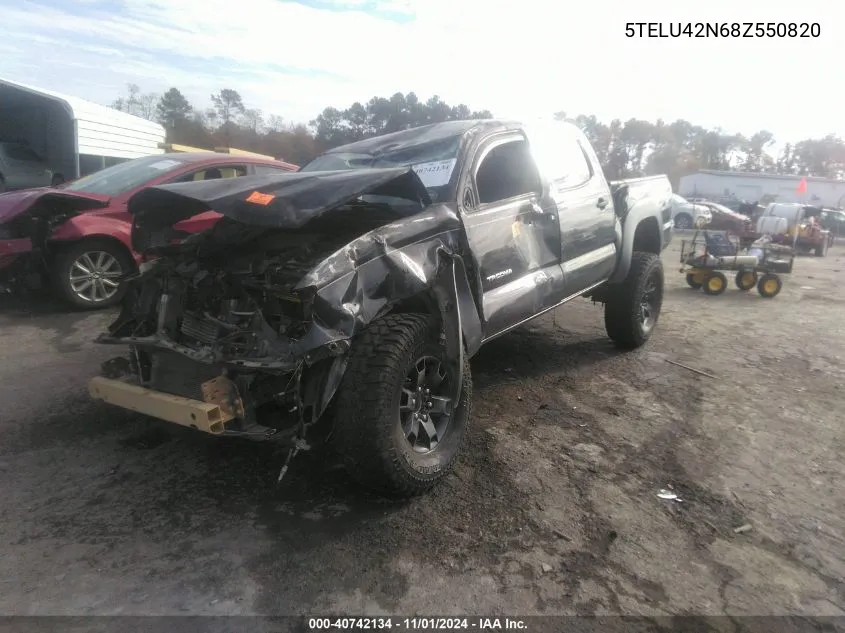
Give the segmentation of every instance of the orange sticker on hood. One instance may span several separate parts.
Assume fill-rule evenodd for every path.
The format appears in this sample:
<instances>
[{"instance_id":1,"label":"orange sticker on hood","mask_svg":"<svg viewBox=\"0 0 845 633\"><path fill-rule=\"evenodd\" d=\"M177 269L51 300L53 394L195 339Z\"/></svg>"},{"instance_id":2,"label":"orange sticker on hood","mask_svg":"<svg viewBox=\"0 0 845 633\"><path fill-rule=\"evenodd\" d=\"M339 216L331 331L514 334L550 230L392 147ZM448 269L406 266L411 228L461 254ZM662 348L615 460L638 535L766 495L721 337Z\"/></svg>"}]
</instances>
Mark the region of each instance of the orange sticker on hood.
<instances>
[{"instance_id":1,"label":"orange sticker on hood","mask_svg":"<svg viewBox=\"0 0 845 633\"><path fill-rule=\"evenodd\" d=\"M248 202L265 206L269 205L276 196L270 194L266 194L256 191L255 191L249 195L246 199L247 203Z\"/></svg>"}]
</instances>

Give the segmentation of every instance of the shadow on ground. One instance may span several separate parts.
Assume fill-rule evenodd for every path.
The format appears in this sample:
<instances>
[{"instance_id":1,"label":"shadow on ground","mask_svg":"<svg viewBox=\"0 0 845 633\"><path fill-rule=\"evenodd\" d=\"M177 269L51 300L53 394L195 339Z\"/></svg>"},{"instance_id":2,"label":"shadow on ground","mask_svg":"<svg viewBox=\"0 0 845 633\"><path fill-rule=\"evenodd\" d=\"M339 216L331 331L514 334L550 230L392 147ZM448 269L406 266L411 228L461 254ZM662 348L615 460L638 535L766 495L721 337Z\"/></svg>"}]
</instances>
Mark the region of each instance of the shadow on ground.
<instances>
[{"instance_id":1,"label":"shadow on ground","mask_svg":"<svg viewBox=\"0 0 845 633\"><path fill-rule=\"evenodd\" d=\"M516 488L507 466L499 462L490 449L498 440L478 426L470 429L465 449L452 473L430 494L405 502L388 501L361 490L326 452L300 453L282 483L275 482L287 452L272 445L237 439L217 439L81 399L63 405L62 412L35 420L10 437L3 454L59 449L90 465L83 469L57 468L62 476L41 484L52 486L50 497L27 506L32 518L17 544L60 538L65 542L105 544L116 551L132 547L137 538L161 543L170 566L183 564L189 552L197 553L211 541L236 535L266 543L245 557L245 564L266 590L255 607L273 613L299 611L318 596L357 592L378 597L383 608L396 604L412 589L393 563L400 558L440 567L447 574L472 564L494 566L504 553L529 547L540 539L545 529L534 522L527 498ZM477 411L506 382L551 371L583 368L613 357L617 352L604 341L565 342L524 328L489 345L473 362ZM212 587L222 569L211 566L200 581Z\"/></svg>"}]
</instances>

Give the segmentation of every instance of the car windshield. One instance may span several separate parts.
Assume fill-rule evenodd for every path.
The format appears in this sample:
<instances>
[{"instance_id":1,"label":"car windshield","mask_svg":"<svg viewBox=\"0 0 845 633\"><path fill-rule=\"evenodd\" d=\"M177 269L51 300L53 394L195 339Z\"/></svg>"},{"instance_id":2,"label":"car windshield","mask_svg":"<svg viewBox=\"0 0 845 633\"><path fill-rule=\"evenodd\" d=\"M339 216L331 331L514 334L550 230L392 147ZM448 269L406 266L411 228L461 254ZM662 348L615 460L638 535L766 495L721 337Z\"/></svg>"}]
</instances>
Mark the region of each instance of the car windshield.
<instances>
[{"instance_id":1,"label":"car windshield","mask_svg":"<svg viewBox=\"0 0 845 633\"><path fill-rule=\"evenodd\" d=\"M461 136L456 136L414 145L404 145L396 149L386 148L373 153L339 152L327 153L319 156L301 168L302 172L386 168L395 167L412 167L423 182L433 200L440 199L448 185L457 161Z\"/></svg>"},{"instance_id":2,"label":"car windshield","mask_svg":"<svg viewBox=\"0 0 845 633\"><path fill-rule=\"evenodd\" d=\"M41 158L30 148L20 143L0 143L2 147L2 153L9 159L28 162L41 162Z\"/></svg>"},{"instance_id":3,"label":"car windshield","mask_svg":"<svg viewBox=\"0 0 845 633\"><path fill-rule=\"evenodd\" d=\"M183 165L185 161L168 156L159 155L140 158L116 165L99 171L64 185L62 188L67 190L111 196L118 196L142 185L147 182L172 170Z\"/></svg>"}]
</instances>

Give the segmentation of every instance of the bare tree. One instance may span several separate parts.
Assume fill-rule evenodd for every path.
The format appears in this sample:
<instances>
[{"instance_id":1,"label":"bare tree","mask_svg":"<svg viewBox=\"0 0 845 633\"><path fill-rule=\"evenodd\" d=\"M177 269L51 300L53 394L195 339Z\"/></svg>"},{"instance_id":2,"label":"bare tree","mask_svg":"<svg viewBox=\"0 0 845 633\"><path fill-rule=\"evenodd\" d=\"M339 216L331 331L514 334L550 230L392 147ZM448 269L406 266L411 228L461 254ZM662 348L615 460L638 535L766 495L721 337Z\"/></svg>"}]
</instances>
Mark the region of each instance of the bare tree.
<instances>
[{"instance_id":1,"label":"bare tree","mask_svg":"<svg viewBox=\"0 0 845 633\"><path fill-rule=\"evenodd\" d=\"M264 120L262 111L258 109L245 109L243 115L242 114L243 127L251 131L256 134L258 134L264 130Z\"/></svg>"},{"instance_id":2,"label":"bare tree","mask_svg":"<svg viewBox=\"0 0 845 633\"><path fill-rule=\"evenodd\" d=\"M140 88L137 84L129 83L127 86L127 96L116 99L110 106L115 109L124 112L150 120L155 120L157 115L156 106L159 96L154 93L150 93L142 94Z\"/></svg>"},{"instance_id":3,"label":"bare tree","mask_svg":"<svg viewBox=\"0 0 845 633\"><path fill-rule=\"evenodd\" d=\"M288 128L284 118L278 115L273 114L268 117L266 124L266 128L270 131L279 132L286 131Z\"/></svg>"},{"instance_id":4,"label":"bare tree","mask_svg":"<svg viewBox=\"0 0 845 633\"><path fill-rule=\"evenodd\" d=\"M145 119L152 121L157 118L157 104L160 98L158 94L154 93L145 93L138 97L137 115Z\"/></svg>"}]
</instances>

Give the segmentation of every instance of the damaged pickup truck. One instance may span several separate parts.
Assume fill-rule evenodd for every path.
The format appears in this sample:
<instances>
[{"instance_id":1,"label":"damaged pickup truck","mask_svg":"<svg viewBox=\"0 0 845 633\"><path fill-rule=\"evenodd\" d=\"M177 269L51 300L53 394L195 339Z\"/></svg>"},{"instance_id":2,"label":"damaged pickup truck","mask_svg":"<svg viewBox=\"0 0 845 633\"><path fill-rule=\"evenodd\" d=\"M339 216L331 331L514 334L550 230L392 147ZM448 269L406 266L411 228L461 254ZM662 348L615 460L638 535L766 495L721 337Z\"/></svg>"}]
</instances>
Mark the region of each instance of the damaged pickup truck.
<instances>
[{"instance_id":1,"label":"damaged pickup truck","mask_svg":"<svg viewBox=\"0 0 845 633\"><path fill-rule=\"evenodd\" d=\"M661 311L664 278L660 255L672 237L671 188L666 176L607 183L589 140L575 127L562 121L528 125L504 120L442 122L334 148L295 173L149 187L130 199L133 248L147 259L131 277L121 313L99 342L128 346L128 355L108 361L88 387L93 398L213 434L283 442L290 457L320 442L340 451L353 478L383 494L403 497L426 491L448 472L462 445L470 419L472 388L469 359L487 342L576 297L603 302L607 334L620 348L638 348L651 337ZM224 217L211 228L180 241L173 237L172 225L213 208Z\"/></svg>"}]
</instances>

